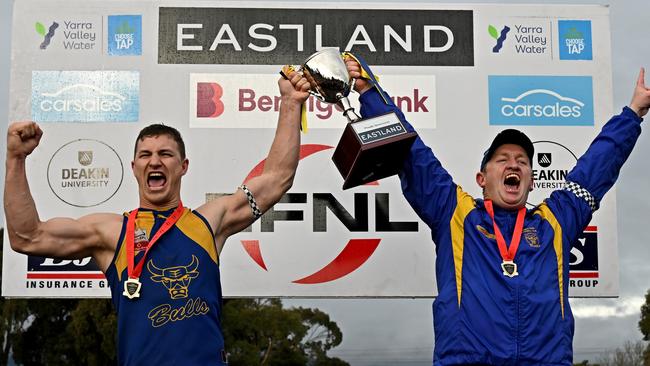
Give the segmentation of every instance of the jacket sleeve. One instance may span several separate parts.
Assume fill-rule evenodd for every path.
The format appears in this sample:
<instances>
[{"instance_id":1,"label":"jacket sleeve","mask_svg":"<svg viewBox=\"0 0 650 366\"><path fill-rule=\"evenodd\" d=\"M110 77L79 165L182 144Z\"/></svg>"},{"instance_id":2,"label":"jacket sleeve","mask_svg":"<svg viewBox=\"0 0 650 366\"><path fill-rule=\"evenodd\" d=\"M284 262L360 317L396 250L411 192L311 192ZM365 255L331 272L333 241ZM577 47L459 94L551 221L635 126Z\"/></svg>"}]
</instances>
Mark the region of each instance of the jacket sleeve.
<instances>
[{"instance_id":1,"label":"jacket sleeve","mask_svg":"<svg viewBox=\"0 0 650 366\"><path fill-rule=\"evenodd\" d=\"M430 148L425 145L419 136L415 140L399 175L404 196L418 215L432 230L436 235L440 224L449 224L449 220L457 201L456 186L451 177L435 156ZM360 96L362 118L367 118L391 112L395 112L408 131L414 132L414 128L408 122L401 111L390 101L390 96L384 92L384 98L380 95L381 91L376 87L367 91Z\"/></svg>"},{"instance_id":2,"label":"jacket sleeve","mask_svg":"<svg viewBox=\"0 0 650 366\"><path fill-rule=\"evenodd\" d=\"M637 114L628 107L624 107L621 113L613 117L607 122L586 151L578 160L575 167L567 175L564 189L553 192L549 201L549 205L554 212L558 213L562 212L563 219L571 221L569 227L575 227L576 235L590 222L593 213L598 209L600 202L607 191L613 186L617 179L622 166L629 156L641 132L640 124L642 120Z\"/></svg>"}]
</instances>

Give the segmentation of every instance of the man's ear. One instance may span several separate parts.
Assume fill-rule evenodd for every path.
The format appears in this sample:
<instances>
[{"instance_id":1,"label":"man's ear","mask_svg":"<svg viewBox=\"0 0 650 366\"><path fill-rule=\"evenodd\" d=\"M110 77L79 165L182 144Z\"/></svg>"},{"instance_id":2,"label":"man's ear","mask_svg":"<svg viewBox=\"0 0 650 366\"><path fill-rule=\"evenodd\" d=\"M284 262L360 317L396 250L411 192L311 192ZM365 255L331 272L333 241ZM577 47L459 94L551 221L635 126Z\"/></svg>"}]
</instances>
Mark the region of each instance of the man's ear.
<instances>
[{"instance_id":1,"label":"man's ear","mask_svg":"<svg viewBox=\"0 0 650 366\"><path fill-rule=\"evenodd\" d=\"M486 184L486 178L484 172L477 172L476 175L476 182L480 187L484 189Z\"/></svg>"},{"instance_id":2,"label":"man's ear","mask_svg":"<svg viewBox=\"0 0 650 366\"><path fill-rule=\"evenodd\" d=\"M182 165L182 175L185 175L187 172L189 165L189 159L186 158L183 162Z\"/></svg>"},{"instance_id":3,"label":"man's ear","mask_svg":"<svg viewBox=\"0 0 650 366\"><path fill-rule=\"evenodd\" d=\"M529 190L529 192L532 192L534 188L534 180L531 174L531 180Z\"/></svg>"}]
</instances>

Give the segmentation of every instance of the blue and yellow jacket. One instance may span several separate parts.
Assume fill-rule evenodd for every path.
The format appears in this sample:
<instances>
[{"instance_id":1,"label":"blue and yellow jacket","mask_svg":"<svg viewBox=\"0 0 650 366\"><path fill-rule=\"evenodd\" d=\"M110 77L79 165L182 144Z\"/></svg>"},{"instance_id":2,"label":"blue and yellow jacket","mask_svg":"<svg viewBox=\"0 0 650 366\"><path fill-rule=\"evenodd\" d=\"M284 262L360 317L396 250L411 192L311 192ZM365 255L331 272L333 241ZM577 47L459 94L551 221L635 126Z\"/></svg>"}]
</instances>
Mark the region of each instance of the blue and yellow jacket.
<instances>
[{"instance_id":1,"label":"blue and yellow jacket","mask_svg":"<svg viewBox=\"0 0 650 366\"><path fill-rule=\"evenodd\" d=\"M512 278L504 276L501 266L502 259L494 237L492 220L486 211L482 200L471 197L456 184L432 152L419 137L415 140L400 176L404 196L419 216L430 228L436 247L436 275L438 295L433 304L435 338L434 365L482 364L497 365L572 365L572 340L574 332L574 320L568 300L569 254L571 247L590 220L604 194L613 186L640 133L640 118L628 107L608 122L567 177L564 189L556 190L542 204L527 210L521 242L515 257L519 275ZM409 130L414 131L397 107L385 101L374 87L361 96L361 114L365 118L393 111L397 113ZM510 243L517 212L495 208L495 219L506 241Z\"/></svg>"}]
</instances>

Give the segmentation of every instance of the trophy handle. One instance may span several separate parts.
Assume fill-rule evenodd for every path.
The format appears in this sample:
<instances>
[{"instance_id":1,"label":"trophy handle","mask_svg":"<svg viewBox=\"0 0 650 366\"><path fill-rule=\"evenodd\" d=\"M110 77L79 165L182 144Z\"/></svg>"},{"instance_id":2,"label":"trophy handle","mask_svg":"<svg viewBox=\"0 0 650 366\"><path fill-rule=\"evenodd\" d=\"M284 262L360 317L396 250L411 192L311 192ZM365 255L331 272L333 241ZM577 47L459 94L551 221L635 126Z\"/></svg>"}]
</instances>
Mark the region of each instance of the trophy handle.
<instances>
[{"instance_id":1,"label":"trophy handle","mask_svg":"<svg viewBox=\"0 0 650 366\"><path fill-rule=\"evenodd\" d=\"M321 101L324 102L326 102L325 99L320 93L316 92L315 92L310 89L308 92L309 92L309 94L315 97Z\"/></svg>"},{"instance_id":2,"label":"trophy handle","mask_svg":"<svg viewBox=\"0 0 650 366\"><path fill-rule=\"evenodd\" d=\"M338 94L336 95L339 100L337 104L342 108L344 112L343 113L347 118L349 123L354 122L355 122L361 119L361 117L355 112L353 107L351 105L347 97L343 96L344 95L340 93L336 93Z\"/></svg>"}]
</instances>

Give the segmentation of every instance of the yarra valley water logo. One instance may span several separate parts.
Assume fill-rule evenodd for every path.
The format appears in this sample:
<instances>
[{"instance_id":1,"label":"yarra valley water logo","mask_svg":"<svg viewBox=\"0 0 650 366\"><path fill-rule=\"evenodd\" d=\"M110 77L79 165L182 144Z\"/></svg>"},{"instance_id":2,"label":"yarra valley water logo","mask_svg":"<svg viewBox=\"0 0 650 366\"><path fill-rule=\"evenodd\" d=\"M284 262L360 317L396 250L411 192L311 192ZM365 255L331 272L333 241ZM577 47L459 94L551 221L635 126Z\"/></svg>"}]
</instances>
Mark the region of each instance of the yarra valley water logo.
<instances>
[{"instance_id":1,"label":"yarra valley water logo","mask_svg":"<svg viewBox=\"0 0 650 366\"><path fill-rule=\"evenodd\" d=\"M36 21L35 26L36 32L43 37L43 40L39 47L40 49L45 50L49 45L53 36L54 36L56 29L60 26L56 21L51 24L46 33L46 27L41 23Z\"/></svg>"},{"instance_id":2,"label":"yarra valley water logo","mask_svg":"<svg viewBox=\"0 0 650 366\"><path fill-rule=\"evenodd\" d=\"M510 29L507 25L502 28L500 32L492 25L489 25L488 30L489 35L496 40L496 43L492 50L493 53L499 53L503 45L503 42L506 40L508 32L510 31Z\"/></svg>"}]
</instances>

